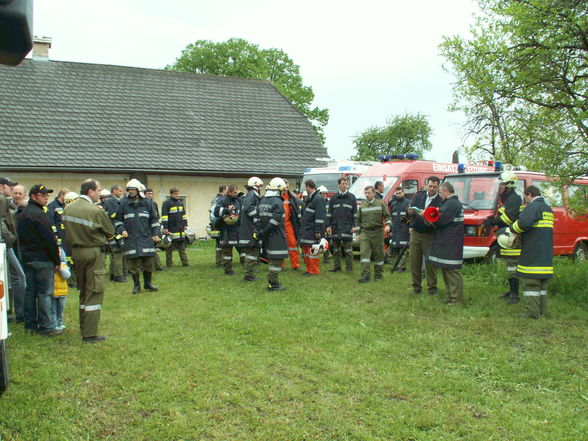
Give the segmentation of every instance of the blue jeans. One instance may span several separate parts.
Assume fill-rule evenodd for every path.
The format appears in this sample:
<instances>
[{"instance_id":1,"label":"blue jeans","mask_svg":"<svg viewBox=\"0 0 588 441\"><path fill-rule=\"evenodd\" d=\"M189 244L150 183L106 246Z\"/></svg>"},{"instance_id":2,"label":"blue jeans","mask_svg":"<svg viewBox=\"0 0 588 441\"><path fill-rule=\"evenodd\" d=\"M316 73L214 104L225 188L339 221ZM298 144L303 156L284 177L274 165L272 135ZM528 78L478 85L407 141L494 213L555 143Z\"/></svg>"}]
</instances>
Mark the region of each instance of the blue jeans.
<instances>
[{"instance_id":1,"label":"blue jeans","mask_svg":"<svg viewBox=\"0 0 588 441\"><path fill-rule=\"evenodd\" d=\"M56 297L52 297L52 312L54 321L56 328L61 328L64 326L63 319L63 315L65 308L67 300L67 296L60 296Z\"/></svg>"},{"instance_id":2,"label":"blue jeans","mask_svg":"<svg viewBox=\"0 0 588 441\"><path fill-rule=\"evenodd\" d=\"M7 254L10 277L11 297L16 321L22 321L24 317L24 299L26 287L26 277L22 267L13 249L7 249Z\"/></svg>"},{"instance_id":3,"label":"blue jeans","mask_svg":"<svg viewBox=\"0 0 588 441\"><path fill-rule=\"evenodd\" d=\"M56 326L53 319L52 308L52 295L54 288L54 264L50 262L29 262L24 264L24 270L26 277L26 287L24 303L24 325L25 329L42 333L47 333L55 330Z\"/></svg>"}]
</instances>

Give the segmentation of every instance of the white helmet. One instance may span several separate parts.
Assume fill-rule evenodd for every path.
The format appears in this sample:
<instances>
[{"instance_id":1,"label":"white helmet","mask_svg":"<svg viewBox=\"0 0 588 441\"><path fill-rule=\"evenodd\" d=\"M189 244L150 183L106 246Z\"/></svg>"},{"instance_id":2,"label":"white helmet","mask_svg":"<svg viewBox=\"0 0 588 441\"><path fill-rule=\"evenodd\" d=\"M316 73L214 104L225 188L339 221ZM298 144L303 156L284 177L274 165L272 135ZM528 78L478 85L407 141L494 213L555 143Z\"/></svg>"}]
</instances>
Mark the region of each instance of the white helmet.
<instances>
[{"instance_id":1,"label":"white helmet","mask_svg":"<svg viewBox=\"0 0 588 441\"><path fill-rule=\"evenodd\" d=\"M323 185L322 185L318 187L317 190L320 193L327 193L328 191L328 189Z\"/></svg>"},{"instance_id":2,"label":"white helmet","mask_svg":"<svg viewBox=\"0 0 588 441\"><path fill-rule=\"evenodd\" d=\"M263 185L263 181L260 178L256 177L250 177L247 184L250 187L258 187Z\"/></svg>"},{"instance_id":3,"label":"white helmet","mask_svg":"<svg viewBox=\"0 0 588 441\"><path fill-rule=\"evenodd\" d=\"M316 244L312 245L311 250L310 249L312 255L315 256L321 254L322 254L328 250L328 241L324 238L322 238L318 244Z\"/></svg>"},{"instance_id":4,"label":"white helmet","mask_svg":"<svg viewBox=\"0 0 588 441\"><path fill-rule=\"evenodd\" d=\"M276 177L270 181L269 185L269 189L274 190L280 190L280 191L284 190L288 187L287 186L285 182L282 178Z\"/></svg>"},{"instance_id":5,"label":"white helmet","mask_svg":"<svg viewBox=\"0 0 588 441\"><path fill-rule=\"evenodd\" d=\"M72 202L80 196L76 193L72 191L70 191L64 195L64 201L65 205L67 205Z\"/></svg>"},{"instance_id":6,"label":"white helmet","mask_svg":"<svg viewBox=\"0 0 588 441\"><path fill-rule=\"evenodd\" d=\"M100 192L100 197L107 197L111 195L110 191L106 189L102 189Z\"/></svg>"},{"instance_id":7,"label":"white helmet","mask_svg":"<svg viewBox=\"0 0 588 441\"><path fill-rule=\"evenodd\" d=\"M139 180L135 179L131 179L126 185L126 190L132 189L136 189L138 191L141 198L145 198L144 191L145 191L145 187Z\"/></svg>"},{"instance_id":8,"label":"white helmet","mask_svg":"<svg viewBox=\"0 0 588 441\"><path fill-rule=\"evenodd\" d=\"M511 171L503 171L498 178L498 181L505 184L507 188L516 188L517 184L517 177L515 173Z\"/></svg>"},{"instance_id":9,"label":"white helmet","mask_svg":"<svg viewBox=\"0 0 588 441\"><path fill-rule=\"evenodd\" d=\"M497 240L499 244L502 248L508 249L512 249L514 243L518 236L519 235L515 233L510 231L507 227L503 233L498 235Z\"/></svg>"}]
</instances>

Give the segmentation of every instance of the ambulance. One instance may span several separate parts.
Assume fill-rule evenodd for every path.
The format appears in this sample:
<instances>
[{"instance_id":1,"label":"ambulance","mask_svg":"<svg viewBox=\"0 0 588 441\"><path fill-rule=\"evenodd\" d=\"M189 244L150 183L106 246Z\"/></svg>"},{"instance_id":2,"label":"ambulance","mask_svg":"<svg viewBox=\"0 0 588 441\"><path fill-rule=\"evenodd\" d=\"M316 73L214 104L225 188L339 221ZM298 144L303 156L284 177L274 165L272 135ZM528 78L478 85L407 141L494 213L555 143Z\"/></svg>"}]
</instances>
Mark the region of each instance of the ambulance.
<instances>
[{"instance_id":1,"label":"ambulance","mask_svg":"<svg viewBox=\"0 0 588 441\"><path fill-rule=\"evenodd\" d=\"M539 188L542 196L554 211L554 255L573 255L576 260L586 260L588 245L588 216L576 216L569 208L568 202L571 196L588 198L588 177L577 179L572 183L563 187L555 186L550 178L541 173L533 172L497 162L493 172L469 172L465 169L461 173L445 176L445 180L451 183L464 208L464 259L483 257L491 261L498 255L499 247L493 232L483 228L483 222L489 216L496 215L500 206L498 177L504 169L514 171L518 179L517 192L524 201L523 191L526 186L533 185Z\"/></svg>"},{"instance_id":2,"label":"ambulance","mask_svg":"<svg viewBox=\"0 0 588 441\"><path fill-rule=\"evenodd\" d=\"M338 191L338 179L341 177L348 177L350 186L367 170L375 164L375 161L347 161L333 160L328 163L326 167L305 168L301 190L304 191L304 182L310 179L314 180L317 188L323 186L327 188L327 196L330 197Z\"/></svg>"}]
</instances>

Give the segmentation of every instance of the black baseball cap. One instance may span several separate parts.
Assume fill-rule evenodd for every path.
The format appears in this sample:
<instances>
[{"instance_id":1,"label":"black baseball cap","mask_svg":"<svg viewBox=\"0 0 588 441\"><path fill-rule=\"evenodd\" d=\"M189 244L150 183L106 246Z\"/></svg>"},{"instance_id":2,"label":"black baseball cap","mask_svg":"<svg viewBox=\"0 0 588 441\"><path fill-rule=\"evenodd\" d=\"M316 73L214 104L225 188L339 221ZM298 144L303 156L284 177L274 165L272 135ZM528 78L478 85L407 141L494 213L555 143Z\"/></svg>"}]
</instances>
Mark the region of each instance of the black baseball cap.
<instances>
[{"instance_id":1,"label":"black baseball cap","mask_svg":"<svg viewBox=\"0 0 588 441\"><path fill-rule=\"evenodd\" d=\"M11 186L13 186L17 185L17 182L13 182L10 178L6 177L0 177L0 184Z\"/></svg>"},{"instance_id":2,"label":"black baseball cap","mask_svg":"<svg viewBox=\"0 0 588 441\"><path fill-rule=\"evenodd\" d=\"M33 186L32 186L29 192L29 197L34 194L42 193L45 194L53 193L54 189L50 189L45 186L41 184L37 184Z\"/></svg>"}]
</instances>

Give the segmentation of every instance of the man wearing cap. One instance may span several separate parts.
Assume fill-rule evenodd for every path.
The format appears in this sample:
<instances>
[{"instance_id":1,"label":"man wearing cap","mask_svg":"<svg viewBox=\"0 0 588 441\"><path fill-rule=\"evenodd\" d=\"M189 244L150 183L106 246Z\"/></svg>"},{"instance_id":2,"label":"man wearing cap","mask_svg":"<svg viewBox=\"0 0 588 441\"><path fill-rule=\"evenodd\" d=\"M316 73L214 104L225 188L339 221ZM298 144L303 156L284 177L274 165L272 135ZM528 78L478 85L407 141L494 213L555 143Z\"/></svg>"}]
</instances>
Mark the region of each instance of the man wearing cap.
<instances>
[{"instance_id":1,"label":"man wearing cap","mask_svg":"<svg viewBox=\"0 0 588 441\"><path fill-rule=\"evenodd\" d=\"M54 191L40 184L32 186L29 192L29 203L22 213L18 223L17 230L24 272L26 277L26 288L24 300L24 327L30 333L37 333L47 336L59 335L64 331L56 328L52 312L52 296L54 285L54 272L60 268L60 260L58 246L45 210L50 194Z\"/></svg>"},{"instance_id":2,"label":"man wearing cap","mask_svg":"<svg viewBox=\"0 0 588 441\"><path fill-rule=\"evenodd\" d=\"M80 302L79 315L82 340L87 343L93 343L103 341L106 337L98 335L98 327L102 306L106 273L104 252L109 239L114 235L114 228L104 210L94 204L99 201L100 189L100 184L97 180L88 179L82 183L79 196L76 200L65 207L63 219L67 232L66 238L67 244L72 250L73 261L76 269L78 286L80 290Z\"/></svg>"},{"instance_id":3,"label":"man wearing cap","mask_svg":"<svg viewBox=\"0 0 588 441\"><path fill-rule=\"evenodd\" d=\"M7 257L10 280L10 294L11 309L14 314L14 319L18 322L22 322L24 313L23 306L26 284L26 277L17 256L17 240L16 219L15 215L11 209L11 203L7 198L12 195L13 187L18 184L12 181L8 178L0 177L0 227L2 230L2 240L7 244Z\"/></svg>"}]
</instances>

